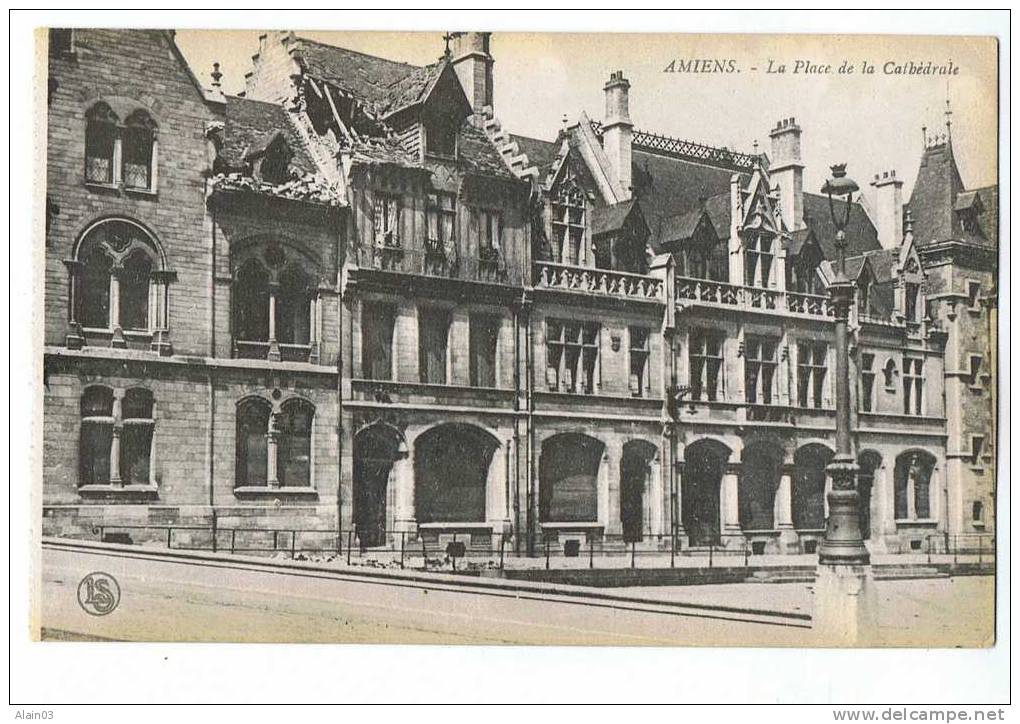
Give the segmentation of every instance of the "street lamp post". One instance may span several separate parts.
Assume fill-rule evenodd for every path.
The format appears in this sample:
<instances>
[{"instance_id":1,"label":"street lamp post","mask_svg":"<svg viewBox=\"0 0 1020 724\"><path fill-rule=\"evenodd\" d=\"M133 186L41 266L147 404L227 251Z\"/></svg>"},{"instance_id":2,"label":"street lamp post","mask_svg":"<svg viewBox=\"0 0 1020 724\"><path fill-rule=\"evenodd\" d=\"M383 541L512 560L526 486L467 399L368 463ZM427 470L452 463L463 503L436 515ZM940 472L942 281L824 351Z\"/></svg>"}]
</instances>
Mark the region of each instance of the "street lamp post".
<instances>
[{"instance_id":1,"label":"street lamp post","mask_svg":"<svg viewBox=\"0 0 1020 724\"><path fill-rule=\"evenodd\" d=\"M851 449L850 430L850 393L848 331L849 310L853 302L854 286L847 276L845 267L846 227L849 220L852 196L858 189L857 183L846 176L845 164L832 166L832 176L821 189L828 196L831 216L837 230L836 241L839 257L835 281L829 286L835 319L836 390L836 453L827 470L832 479L832 490L828 493L829 513L824 540L819 549L819 563L823 565L867 565L870 561L869 554L864 544L860 526L859 496L856 487L857 466ZM837 212L835 200L842 197L844 202L843 214Z\"/></svg>"},{"instance_id":2,"label":"street lamp post","mask_svg":"<svg viewBox=\"0 0 1020 724\"><path fill-rule=\"evenodd\" d=\"M845 164L832 166L832 176L821 189L828 197L832 220L837 230L836 243L839 255L836 277L830 286L835 325L836 381L836 453L826 471L832 477L832 487L827 496L829 511L824 539L819 549L819 562L815 590L815 626L824 643L859 645L870 642L874 632L874 598L870 578L870 556L864 544L860 524L859 496L856 488L857 466L852 452L850 434L850 390L848 332L849 311L853 302L854 286L847 276L845 267L846 227L849 221L853 193L859 190L857 184L846 176ZM840 213L836 207L836 198L845 203Z\"/></svg>"}]
</instances>

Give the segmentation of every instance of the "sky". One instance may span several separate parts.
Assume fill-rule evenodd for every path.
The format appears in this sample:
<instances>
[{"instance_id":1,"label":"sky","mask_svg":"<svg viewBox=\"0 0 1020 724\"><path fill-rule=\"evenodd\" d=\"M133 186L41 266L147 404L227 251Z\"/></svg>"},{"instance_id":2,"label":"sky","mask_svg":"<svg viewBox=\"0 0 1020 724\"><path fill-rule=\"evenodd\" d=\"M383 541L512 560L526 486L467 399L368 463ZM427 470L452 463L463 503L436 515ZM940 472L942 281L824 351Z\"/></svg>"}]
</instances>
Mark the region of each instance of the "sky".
<instances>
[{"instance_id":1,"label":"sky","mask_svg":"<svg viewBox=\"0 0 1020 724\"><path fill-rule=\"evenodd\" d=\"M995 41L977 37L812 35L596 34L496 32L492 37L495 112L506 130L518 134L553 140L565 117L573 123L583 111L598 121L604 112L603 86L611 71L622 70L630 82L630 113L636 129L748 152L758 149L770 153L768 133L780 119L794 117L801 128L806 191L818 191L834 163L848 163L848 173L870 194L867 184L878 173L894 169L904 181L904 202L909 198L922 149L922 125L932 134L945 132L947 97L950 102L954 152L966 186L975 187L997 183L997 74ZM213 61L220 61L225 92L241 91L263 30L177 30L177 42L199 78L208 84ZM301 36L379 56L420 65L435 61L443 52L443 32L335 32L294 30ZM958 67L955 76L885 74L886 63L899 67L909 62ZM720 60L732 73L665 72L693 59ZM874 74L861 74L865 61L874 67ZM853 74L837 72L846 60Z\"/></svg>"}]
</instances>

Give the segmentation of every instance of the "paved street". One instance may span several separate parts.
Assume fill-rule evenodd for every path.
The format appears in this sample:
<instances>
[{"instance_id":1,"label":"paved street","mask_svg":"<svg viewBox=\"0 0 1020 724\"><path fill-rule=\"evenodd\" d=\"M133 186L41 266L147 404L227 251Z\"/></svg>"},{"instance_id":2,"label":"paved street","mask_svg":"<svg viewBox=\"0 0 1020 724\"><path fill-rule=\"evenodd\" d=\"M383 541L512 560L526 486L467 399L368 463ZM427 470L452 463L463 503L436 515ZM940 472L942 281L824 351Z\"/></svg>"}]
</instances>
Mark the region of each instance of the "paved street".
<instances>
[{"instance_id":1,"label":"paved street","mask_svg":"<svg viewBox=\"0 0 1020 724\"><path fill-rule=\"evenodd\" d=\"M350 573L277 568L243 562L167 559L144 552L46 547L43 551L41 623L44 639L215 641L377 642L493 644L756 645L810 646L819 644L809 626L813 591L806 584L751 584L587 590L576 596L539 585L478 588L478 582L449 582L448 576L431 579L368 578ZM977 645L990 642L993 579L989 577L875 583L883 613L880 622L884 644ZM112 574L121 585L121 604L107 616L88 616L77 603L78 582L92 570Z\"/></svg>"}]
</instances>

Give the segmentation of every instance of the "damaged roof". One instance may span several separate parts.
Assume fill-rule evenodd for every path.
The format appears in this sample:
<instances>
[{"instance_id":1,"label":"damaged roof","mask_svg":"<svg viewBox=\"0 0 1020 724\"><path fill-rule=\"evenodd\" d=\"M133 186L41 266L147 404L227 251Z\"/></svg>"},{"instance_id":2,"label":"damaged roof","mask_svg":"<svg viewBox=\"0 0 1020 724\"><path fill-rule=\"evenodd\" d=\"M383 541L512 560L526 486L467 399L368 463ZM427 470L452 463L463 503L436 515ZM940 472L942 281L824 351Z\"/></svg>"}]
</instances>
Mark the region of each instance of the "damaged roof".
<instances>
[{"instance_id":1,"label":"damaged roof","mask_svg":"<svg viewBox=\"0 0 1020 724\"><path fill-rule=\"evenodd\" d=\"M233 96L226 96L223 140L219 153L218 159L231 169L243 168L247 156L252 154L253 150L269 144L278 133L282 134L293 154L291 163L305 173L316 173L316 165L295 128L289 112L280 105Z\"/></svg>"}]
</instances>

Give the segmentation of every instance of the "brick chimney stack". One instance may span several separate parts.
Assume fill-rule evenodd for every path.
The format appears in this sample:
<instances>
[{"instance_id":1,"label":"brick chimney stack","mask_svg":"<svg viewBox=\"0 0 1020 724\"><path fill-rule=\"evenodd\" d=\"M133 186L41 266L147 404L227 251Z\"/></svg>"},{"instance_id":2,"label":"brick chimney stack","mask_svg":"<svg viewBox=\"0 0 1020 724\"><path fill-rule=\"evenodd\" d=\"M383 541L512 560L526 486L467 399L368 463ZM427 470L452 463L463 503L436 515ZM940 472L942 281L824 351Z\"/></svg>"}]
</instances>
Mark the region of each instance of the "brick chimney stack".
<instances>
[{"instance_id":1,"label":"brick chimney stack","mask_svg":"<svg viewBox=\"0 0 1020 724\"><path fill-rule=\"evenodd\" d=\"M875 211L878 239L882 247L887 249L900 247L903 236L903 212L902 191L903 181L897 178L895 170L889 170L876 175L870 185L875 188Z\"/></svg>"},{"instance_id":2,"label":"brick chimney stack","mask_svg":"<svg viewBox=\"0 0 1020 724\"><path fill-rule=\"evenodd\" d=\"M796 123L794 118L790 117L779 121L770 133L772 153L769 175L772 184L779 187L781 211L784 221L791 230L804 229L803 178L804 165L801 154L801 129Z\"/></svg>"},{"instance_id":3,"label":"brick chimney stack","mask_svg":"<svg viewBox=\"0 0 1020 724\"><path fill-rule=\"evenodd\" d=\"M630 84L621 71L612 72L604 87L605 95L605 116L603 124L603 148L611 166L628 198L631 194L632 178L632 133L633 125L629 116L629 90Z\"/></svg>"},{"instance_id":4,"label":"brick chimney stack","mask_svg":"<svg viewBox=\"0 0 1020 724\"><path fill-rule=\"evenodd\" d=\"M454 32L449 35L452 64L475 114L476 119L491 114L493 103L493 67L494 61L490 53L490 32Z\"/></svg>"}]
</instances>

